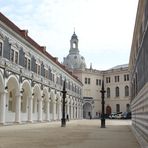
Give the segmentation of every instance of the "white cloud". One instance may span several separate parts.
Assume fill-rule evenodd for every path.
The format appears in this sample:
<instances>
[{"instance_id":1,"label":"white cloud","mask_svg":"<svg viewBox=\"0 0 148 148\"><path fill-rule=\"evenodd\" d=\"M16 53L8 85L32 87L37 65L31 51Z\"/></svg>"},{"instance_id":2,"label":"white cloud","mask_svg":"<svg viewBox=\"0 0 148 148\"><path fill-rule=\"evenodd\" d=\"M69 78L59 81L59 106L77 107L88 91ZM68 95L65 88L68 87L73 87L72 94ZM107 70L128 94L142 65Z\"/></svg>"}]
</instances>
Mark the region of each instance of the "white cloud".
<instances>
[{"instance_id":1,"label":"white cloud","mask_svg":"<svg viewBox=\"0 0 148 148\"><path fill-rule=\"evenodd\" d=\"M70 45L69 42L75 26L76 30L79 40L79 46L80 52L85 58L87 63L91 62L98 67L103 67L101 60L103 60L101 54L108 53L109 60L104 61L104 69L108 68L107 65L111 65L109 66L112 67L117 64L122 64L122 61L116 58L122 55L126 58L119 58L123 60L123 63L128 63L128 60L133 29L134 25L134 21L136 13L136 7L138 0L98 0L35 0L21 1L19 0L15 1L11 0L7 3L3 0L0 8L3 13L22 29L28 29L31 37L40 44L47 46L48 51L54 56L59 57L60 61L68 54ZM111 61L115 61L116 59L116 64ZM113 52L115 54L110 54Z\"/></svg>"}]
</instances>

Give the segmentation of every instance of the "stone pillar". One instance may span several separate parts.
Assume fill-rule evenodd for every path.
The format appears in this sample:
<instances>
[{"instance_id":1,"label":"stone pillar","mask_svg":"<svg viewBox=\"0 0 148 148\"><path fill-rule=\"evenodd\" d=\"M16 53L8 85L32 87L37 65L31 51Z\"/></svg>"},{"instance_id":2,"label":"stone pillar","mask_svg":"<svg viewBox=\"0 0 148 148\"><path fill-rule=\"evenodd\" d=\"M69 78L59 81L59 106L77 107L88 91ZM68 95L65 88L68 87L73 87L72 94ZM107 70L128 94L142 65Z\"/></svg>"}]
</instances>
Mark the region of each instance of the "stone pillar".
<instances>
[{"instance_id":1,"label":"stone pillar","mask_svg":"<svg viewBox=\"0 0 148 148\"><path fill-rule=\"evenodd\" d=\"M83 119L83 104L82 102L80 106L81 114L81 119Z\"/></svg>"},{"instance_id":2,"label":"stone pillar","mask_svg":"<svg viewBox=\"0 0 148 148\"><path fill-rule=\"evenodd\" d=\"M77 110L77 119L80 119L79 114L80 112L79 107L79 103L78 101Z\"/></svg>"},{"instance_id":3,"label":"stone pillar","mask_svg":"<svg viewBox=\"0 0 148 148\"><path fill-rule=\"evenodd\" d=\"M71 102L71 119L73 119L73 104Z\"/></svg>"},{"instance_id":4,"label":"stone pillar","mask_svg":"<svg viewBox=\"0 0 148 148\"><path fill-rule=\"evenodd\" d=\"M61 120L61 102L59 101L57 102L58 106L58 114L57 112L58 116L58 120Z\"/></svg>"},{"instance_id":5,"label":"stone pillar","mask_svg":"<svg viewBox=\"0 0 148 148\"><path fill-rule=\"evenodd\" d=\"M38 121L41 122L42 122L42 99L41 98L37 100L40 102L38 102L39 104L38 103L39 107L38 105L39 109L38 116Z\"/></svg>"},{"instance_id":6,"label":"stone pillar","mask_svg":"<svg viewBox=\"0 0 148 148\"><path fill-rule=\"evenodd\" d=\"M59 120L63 119L62 118L62 104L60 100L59 105Z\"/></svg>"},{"instance_id":7,"label":"stone pillar","mask_svg":"<svg viewBox=\"0 0 148 148\"><path fill-rule=\"evenodd\" d=\"M67 101L67 113L69 117L69 101Z\"/></svg>"},{"instance_id":8,"label":"stone pillar","mask_svg":"<svg viewBox=\"0 0 148 148\"><path fill-rule=\"evenodd\" d=\"M21 112L21 97L20 93L17 93L16 96L16 103L15 116L15 121L16 123L20 123L21 121L20 122Z\"/></svg>"},{"instance_id":9,"label":"stone pillar","mask_svg":"<svg viewBox=\"0 0 148 148\"><path fill-rule=\"evenodd\" d=\"M49 121L50 120L49 116L50 118L50 113L49 104L49 100L46 100L46 121Z\"/></svg>"},{"instance_id":10,"label":"stone pillar","mask_svg":"<svg viewBox=\"0 0 148 148\"><path fill-rule=\"evenodd\" d=\"M6 105L6 99L7 95L6 97L7 93L6 91L5 91L1 93L0 100L0 123L3 124L5 123L5 113L6 107L5 109Z\"/></svg>"},{"instance_id":11,"label":"stone pillar","mask_svg":"<svg viewBox=\"0 0 148 148\"><path fill-rule=\"evenodd\" d=\"M55 101L51 102L53 103L53 120L56 120L56 102Z\"/></svg>"},{"instance_id":12,"label":"stone pillar","mask_svg":"<svg viewBox=\"0 0 148 148\"><path fill-rule=\"evenodd\" d=\"M32 102L33 100L31 96L29 96L28 99L28 122L32 122Z\"/></svg>"}]
</instances>

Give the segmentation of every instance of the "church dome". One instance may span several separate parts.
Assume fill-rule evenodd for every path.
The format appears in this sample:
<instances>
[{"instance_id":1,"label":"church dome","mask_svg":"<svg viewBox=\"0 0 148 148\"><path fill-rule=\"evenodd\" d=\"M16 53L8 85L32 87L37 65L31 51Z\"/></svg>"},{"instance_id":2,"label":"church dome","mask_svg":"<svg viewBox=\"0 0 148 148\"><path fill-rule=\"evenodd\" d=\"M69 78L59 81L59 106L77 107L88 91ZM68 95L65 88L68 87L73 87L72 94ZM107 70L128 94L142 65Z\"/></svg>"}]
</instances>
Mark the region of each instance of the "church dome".
<instances>
[{"instance_id":1,"label":"church dome","mask_svg":"<svg viewBox=\"0 0 148 148\"><path fill-rule=\"evenodd\" d=\"M67 57L64 58L64 60L63 64L69 69L74 69L72 70L77 69L84 69L86 68L85 59L84 57L79 54L78 45L78 39L76 34L74 33L76 32L74 32L71 38L70 42L70 46L69 55L68 53Z\"/></svg>"}]
</instances>

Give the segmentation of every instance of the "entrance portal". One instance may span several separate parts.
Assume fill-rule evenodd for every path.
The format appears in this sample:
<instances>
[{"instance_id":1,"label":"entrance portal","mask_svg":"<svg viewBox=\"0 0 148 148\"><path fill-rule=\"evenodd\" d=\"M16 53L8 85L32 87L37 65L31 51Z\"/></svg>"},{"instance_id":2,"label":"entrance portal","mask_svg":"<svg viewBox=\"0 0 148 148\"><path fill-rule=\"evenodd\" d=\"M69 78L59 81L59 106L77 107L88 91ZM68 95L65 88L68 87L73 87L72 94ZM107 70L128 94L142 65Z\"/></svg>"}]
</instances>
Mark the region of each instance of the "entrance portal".
<instances>
[{"instance_id":1,"label":"entrance portal","mask_svg":"<svg viewBox=\"0 0 148 148\"><path fill-rule=\"evenodd\" d=\"M111 114L111 108L112 107L108 106L106 108L106 114L109 115Z\"/></svg>"},{"instance_id":2,"label":"entrance portal","mask_svg":"<svg viewBox=\"0 0 148 148\"><path fill-rule=\"evenodd\" d=\"M83 118L86 119L90 119L91 116L92 118L92 105L91 104L87 102L87 104L86 102L83 106Z\"/></svg>"}]
</instances>

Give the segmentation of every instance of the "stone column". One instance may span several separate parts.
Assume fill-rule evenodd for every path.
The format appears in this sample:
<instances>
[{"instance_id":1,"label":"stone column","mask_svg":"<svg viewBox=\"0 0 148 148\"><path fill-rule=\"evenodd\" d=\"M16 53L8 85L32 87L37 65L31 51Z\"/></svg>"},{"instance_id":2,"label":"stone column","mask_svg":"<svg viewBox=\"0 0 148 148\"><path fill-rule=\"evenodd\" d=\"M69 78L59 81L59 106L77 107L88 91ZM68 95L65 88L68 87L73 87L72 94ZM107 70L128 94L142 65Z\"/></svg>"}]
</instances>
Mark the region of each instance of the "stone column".
<instances>
[{"instance_id":1,"label":"stone column","mask_svg":"<svg viewBox=\"0 0 148 148\"><path fill-rule=\"evenodd\" d=\"M6 105L6 96L7 98L6 94L7 96L7 91L5 91L1 93L0 100L0 123L3 124L5 123L5 113L6 107L5 109Z\"/></svg>"},{"instance_id":2,"label":"stone column","mask_svg":"<svg viewBox=\"0 0 148 148\"><path fill-rule=\"evenodd\" d=\"M51 102L53 103L53 119L54 121L56 119L55 115L56 117L56 102L55 101Z\"/></svg>"},{"instance_id":3,"label":"stone column","mask_svg":"<svg viewBox=\"0 0 148 148\"><path fill-rule=\"evenodd\" d=\"M42 122L42 99L41 98L37 100L40 102L38 102L39 104L38 103L39 107L38 105L39 109L38 116L38 121L41 122Z\"/></svg>"},{"instance_id":4,"label":"stone column","mask_svg":"<svg viewBox=\"0 0 148 148\"><path fill-rule=\"evenodd\" d=\"M21 97L20 93L17 93L16 96L16 102L15 106L16 104L15 115L15 121L16 123L20 123L21 121L20 122L21 112Z\"/></svg>"},{"instance_id":5,"label":"stone column","mask_svg":"<svg viewBox=\"0 0 148 148\"><path fill-rule=\"evenodd\" d=\"M33 100L31 96L29 96L28 99L28 122L32 122L32 102Z\"/></svg>"},{"instance_id":6,"label":"stone column","mask_svg":"<svg viewBox=\"0 0 148 148\"><path fill-rule=\"evenodd\" d=\"M81 114L81 119L83 119L83 104L82 102L80 106Z\"/></svg>"},{"instance_id":7,"label":"stone column","mask_svg":"<svg viewBox=\"0 0 148 148\"><path fill-rule=\"evenodd\" d=\"M62 104L60 100L59 105L59 120L61 120L62 116L62 110L61 107L62 109Z\"/></svg>"},{"instance_id":8,"label":"stone column","mask_svg":"<svg viewBox=\"0 0 148 148\"><path fill-rule=\"evenodd\" d=\"M71 119L73 119L73 104L71 102Z\"/></svg>"},{"instance_id":9,"label":"stone column","mask_svg":"<svg viewBox=\"0 0 148 148\"><path fill-rule=\"evenodd\" d=\"M46 121L49 121L49 113L50 115L49 110L50 112L49 107L49 100L46 100Z\"/></svg>"},{"instance_id":10,"label":"stone column","mask_svg":"<svg viewBox=\"0 0 148 148\"><path fill-rule=\"evenodd\" d=\"M79 114L80 112L79 107L79 103L78 101L77 108L77 119L80 119Z\"/></svg>"}]
</instances>

